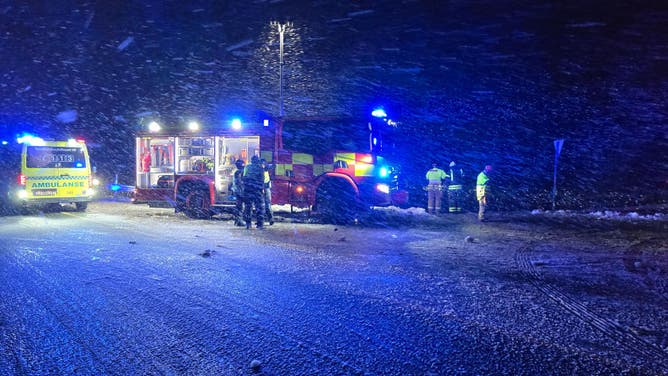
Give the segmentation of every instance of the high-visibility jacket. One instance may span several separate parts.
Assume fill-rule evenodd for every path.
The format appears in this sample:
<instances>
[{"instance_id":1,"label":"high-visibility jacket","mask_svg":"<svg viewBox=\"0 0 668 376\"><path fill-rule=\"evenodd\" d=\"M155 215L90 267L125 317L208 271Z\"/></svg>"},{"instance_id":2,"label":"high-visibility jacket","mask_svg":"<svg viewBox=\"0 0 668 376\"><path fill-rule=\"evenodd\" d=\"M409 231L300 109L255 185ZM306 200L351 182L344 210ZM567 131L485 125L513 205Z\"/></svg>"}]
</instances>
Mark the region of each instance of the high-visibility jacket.
<instances>
[{"instance_id":1,"label":"high-visibility jacket","mask_svg":"<svg viewBox=\"0 0 668 376\"><path fill-rule=\"evenodd\" d=\"M264 187L267 188L271 188L271 184L270 175L268 170L265 170L264 173Z\"/></svg>"},{"instance_id":2,"label":"high-visibility jacket","mask_svg":"<svg viewBox=\"0 0 668 376\"><path fill-rule=\"evenodd\" d=\"M489 186L489 182L490 180L487 174L483 171L478 174L477 178L476 191L477 200L481 200L483 197L487 195Z\"/></svg>"},{"instance_id":3,"label":"high-visibility jacket","mask_svg":"<svg viewBox=\"0 0 668 376\"><path fill-rule=\"evenodd\" d=\"M426 178L429 182L429 184L441 184L443 180L447 178L448 177L446 173L441 169L435 167L431 169L426 173Z\"/></svg>"}]
</instances>

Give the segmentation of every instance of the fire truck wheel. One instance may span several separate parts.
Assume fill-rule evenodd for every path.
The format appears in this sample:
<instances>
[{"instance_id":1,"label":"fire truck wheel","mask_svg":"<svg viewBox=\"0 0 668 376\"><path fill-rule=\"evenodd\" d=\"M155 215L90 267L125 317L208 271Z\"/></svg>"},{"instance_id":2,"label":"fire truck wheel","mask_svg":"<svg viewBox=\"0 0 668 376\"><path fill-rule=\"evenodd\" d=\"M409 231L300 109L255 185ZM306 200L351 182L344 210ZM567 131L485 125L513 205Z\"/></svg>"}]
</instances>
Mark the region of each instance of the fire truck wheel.
<instances>
[{"instance_id":1,"label":"fire truck wheel","mask_svg":"<svg viewBox=\"0 0 668 376\"><path fill-rule=\"evenodd\" d=\"M189 192L186 198L185 207L183 211L188 217L196 219L209 219L212 215L210 207L210 203L205 191L200 190L196 190Z\"/></svg>"},{"instance_id":2,"label":"fire truck wheel","mask_svg":"<svg viewBox=\"0 0 668 376\"><path fill-rule=\"evenodd\" d=\"M349 224L354 223L357 217L360 206L354 188L347 182L341 179L331 179L324 182L318 187L316 195L316 210L325 222L336 224Z\"/></svg>"},{"instance_id":3,"label":"fire truck wheel","mask_svg":"<svg viewBox=\"0 0 668 376\"><path fill-rule=\"evenodd\" d=\"M77 202L76 204L75 202L76 210L76 211L80 212L84 212L87 208L88 204L87 202Z\"/></svg>"}]
</instances>

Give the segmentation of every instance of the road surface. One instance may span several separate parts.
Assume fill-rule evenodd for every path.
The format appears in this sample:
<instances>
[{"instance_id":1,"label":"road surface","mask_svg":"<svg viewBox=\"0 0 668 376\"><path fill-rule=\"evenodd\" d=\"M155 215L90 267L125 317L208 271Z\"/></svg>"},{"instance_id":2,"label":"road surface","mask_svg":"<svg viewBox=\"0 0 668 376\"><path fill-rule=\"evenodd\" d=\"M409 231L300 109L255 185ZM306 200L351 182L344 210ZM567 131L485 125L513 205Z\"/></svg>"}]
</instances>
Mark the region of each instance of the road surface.
<instances>
[{"instance_id":1,"label":"road surface","mask_svg":"<svg viewBox=\"0 0 668 376\"><path fill-rule=\"evenodd\" d=\"M342 227L296 222L286 217L265 230L238 228L225 218L206 221L191 220L167 210L115 202L97 202L84 213L69 211L0 217L0 369L1 375L155 375L358 375L528 375L545 374L596 375L623 374L658 375L668 373L668 309L665 223L642 227L597 224L593 227L506 219L484 224L475 223L473 213L401 226Z\"/></svg>"}]
</instances>

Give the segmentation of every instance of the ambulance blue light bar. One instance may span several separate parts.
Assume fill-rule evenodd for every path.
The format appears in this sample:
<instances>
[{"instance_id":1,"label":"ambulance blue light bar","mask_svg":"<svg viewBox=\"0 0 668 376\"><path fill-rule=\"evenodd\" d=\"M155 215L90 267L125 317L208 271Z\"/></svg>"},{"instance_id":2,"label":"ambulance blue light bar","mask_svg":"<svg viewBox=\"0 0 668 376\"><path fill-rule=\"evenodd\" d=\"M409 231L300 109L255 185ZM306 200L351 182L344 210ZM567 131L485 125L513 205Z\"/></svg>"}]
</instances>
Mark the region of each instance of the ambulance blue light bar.
<instances>
[{"instance_id":1,"label":"ambulance blue light bar","mask_svg":"<svg viewBox=\"0 0 668 376\"><path fill-rule=\"evenodd\" d=\"M23 136L17 138L17 142L20 144L25 144L33 146L44 146L45 144L44 140L38 137L28 134L23 134Z\"/></svg>"}]
</instances>

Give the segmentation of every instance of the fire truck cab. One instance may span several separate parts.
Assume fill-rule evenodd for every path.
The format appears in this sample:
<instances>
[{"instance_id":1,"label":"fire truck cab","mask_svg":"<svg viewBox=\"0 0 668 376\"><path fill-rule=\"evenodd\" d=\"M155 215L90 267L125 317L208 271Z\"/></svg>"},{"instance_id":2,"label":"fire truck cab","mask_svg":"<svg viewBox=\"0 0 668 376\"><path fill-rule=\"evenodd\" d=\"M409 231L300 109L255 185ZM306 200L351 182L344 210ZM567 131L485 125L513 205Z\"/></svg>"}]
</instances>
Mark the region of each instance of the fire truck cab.
<instances>
[{"instance_id":1,"label":"fire truck cab","mask_svg":"<svg viewBox=\"0 0 668 376\"><path fill-rule=\"evenodd\" d=\"M342 123L331 119L281 119L277 121L266 120L260 123L238 123L222 129L203 130L191 125L188 129L162 128L154 123L151 131L138 133L136 140L136 186L133 200L137 203L146 203L150 206L170 206L192 218L207 218L217 213L234 210L235 197L231 189L236 160L240 159L248 163L252 156L257 156L267 161L272 182L272 204L312 209L330 217L350 217L355 211L368 206L406 203L408 195L397 189L397 174L382 156L376 155L369 146L370 138L369 128L361 127L363 140L361 153L354 143L342 145L334 140L352 138L353 134L328 129L329 125Z\"/></svg>"}]
</instances>

